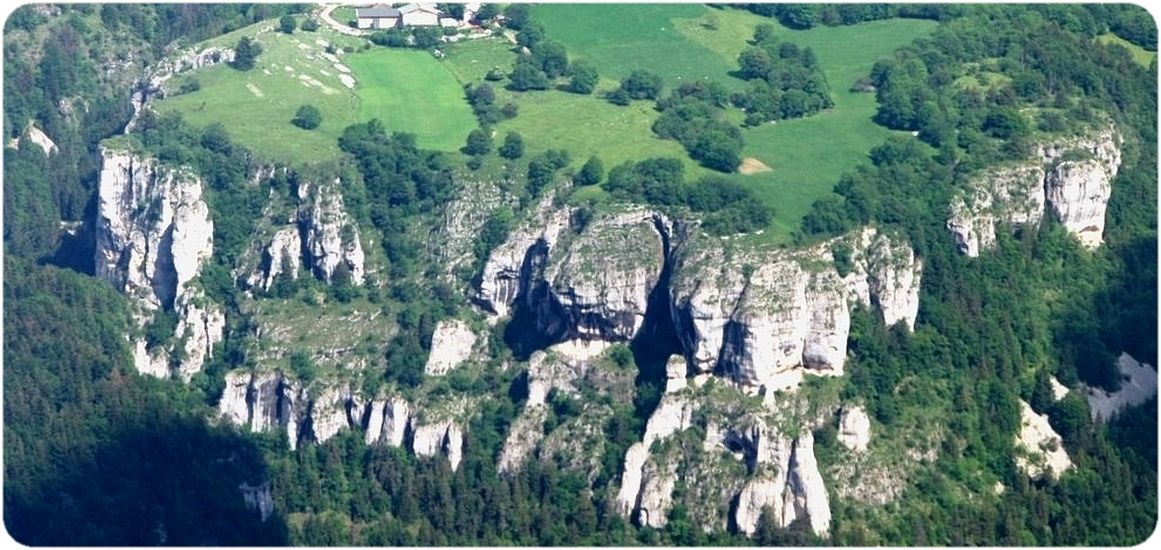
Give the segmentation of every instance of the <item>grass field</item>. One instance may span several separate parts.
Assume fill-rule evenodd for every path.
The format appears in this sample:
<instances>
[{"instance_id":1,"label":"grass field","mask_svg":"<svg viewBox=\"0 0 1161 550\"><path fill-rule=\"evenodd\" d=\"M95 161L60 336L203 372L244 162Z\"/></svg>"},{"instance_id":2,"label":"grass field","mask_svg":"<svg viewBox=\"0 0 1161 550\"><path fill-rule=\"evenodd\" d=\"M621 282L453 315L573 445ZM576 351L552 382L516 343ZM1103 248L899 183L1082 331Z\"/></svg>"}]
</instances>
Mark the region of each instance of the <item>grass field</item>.
<instances>
[{"instance_id":1,"label":"grass field","mask_svg":"<svg viewBox=\"0 0 1161 550\"><path fill-rule=\"evenodd\" d=\"M814 50L831 87L835 108L810 117L785 121L744 130L746 145L743 155L757 158L771 167L773 171L747 176L734 176L738 181L752 186L775 211L774 223L765 238L784 240L796 229L814 201L830 193L840 176L867 158L867 153L890 136L899 134L874 123L872 119L877 107L874 94L848 92L851 84L868 73L877 60L890 56L894 50L933 30L936 24L929 21L898 19L875 21L845 27L818 27L802 32L782 27L775 21L738 10L717 10L718 30L710 30L699 24L679 25L685 35L721 55L736 59L756 24L763 22L773 23L780 38Z\"/></svg>"},{"instance_id":2,"label":"grass field","mask_svg":"<svg viewBox=\"0 0 1161 550\"><path fill-rule=\"evenodd\" d=\"M728 74L737 68L736 60L759 23L773 23L780 38L814 50L832 89L835 108L814 116L745 129L745 156L754 157L771 167L773 171L732 178L752 188L775 210L774 223L762 238L786 241L814 201L830 193L841 175L866 159L868 151L895 133L872 122L876 107L874 95L847 92L853 82L869 73L873 63L935 28L935 22L899 19L871 22L845 27L818 27L805 31L790 30L769 19L742 10L671 4L606 6L540 5L532 13L544 23L550 38L564 43L572 58L586 58L596 63L605 77L619 76L641 67L663 74L671 86L687 78L710 78L736 88L744 83ZM542 142L574 150L574 159L597 150L608 168L620 161L663 155L682 157L695 177L709 172L694 165L677 143L655 139L649 128L657 116L644 104L631 107L639 112L630 114L606 103L555 92L547 92L520 98L521 116L505 125L523 133L533 146Z\"/></svg>"},{"instance_id":3,"label":"grass field","mask_svg":"<svg viewBox=\"0 0 1161 550\"><path fill-rule=\"evenodd\" d=\"M380 119L388 130L415 133L419 147L453 152L463 146L470 131L478 125L470 108L465 101L462 88L453 75L426 51L410 50L387 50L378 48L348 56L346 61L358 79L356 90L360 100L359 115L360 120Z\"/></svg>"},{"instance_id":4,"label":"grass field","mask_svg":"<svg viewBox=\"0 0 1161 550\"><path fill-rule=\"evenodd\" d=\"M329 43L348 51L361 49L364 39L337 34L324 24L316 33L298 31L289 36L272 30L276 22L270 20L211 40L206 45L233 46L241 36L252 36L264 48L253 70L242 72L221 64L173 78L171 89L176 89L184 79L195 78L201 86L199 91L169 97L154 104L160 112L178 111L194 126L222 123L233 138L263 159L292 165L336 159L341 155L336 140L348 125L379 117L389 130L414 132L421 147L450 151L458 149L476 123L454 76L428 52L379 48L335 57L324 50ZM298 108L306 104L317 106L323 114L321 126L308 132L289 124ZM354 78L353 89L343 82L343 75L349 73Z\"/></svg>"},{"instance_id":5,"label":"grass field","mask_svg":"<svg viewBox=\"0 0 1161 550\"><path fill-rule=\"evenodd\" d=\"M572 57L591 61L605 77L621 78L636 69L647 69L662 75L670 86L688 78L713 79L730 86L739 86L740 82L726 74L735 68L732 58L725 58L702 45L691 41L678 29L684 24L695 22L714 11L698 4L626 4L622 5L544 4L533 7L532 15L543 22L548 37L565 45ZM748 37L736 37L741 41Z\"/></svg>"},{"instance_id":6,"label":"grass field","mask_svg":"<svg viewBox=\"0 0 1161 550\"><path fill-rule=\"evenodd\" d=\"M1127 49L1130 53L1135 61L1144 67L1148 68L1157 57L1157 52L1147 50L1120 37L1110 32L1096 37L1097 40L1106 44L1117 44Z\"/></svg>"}]
</instances>

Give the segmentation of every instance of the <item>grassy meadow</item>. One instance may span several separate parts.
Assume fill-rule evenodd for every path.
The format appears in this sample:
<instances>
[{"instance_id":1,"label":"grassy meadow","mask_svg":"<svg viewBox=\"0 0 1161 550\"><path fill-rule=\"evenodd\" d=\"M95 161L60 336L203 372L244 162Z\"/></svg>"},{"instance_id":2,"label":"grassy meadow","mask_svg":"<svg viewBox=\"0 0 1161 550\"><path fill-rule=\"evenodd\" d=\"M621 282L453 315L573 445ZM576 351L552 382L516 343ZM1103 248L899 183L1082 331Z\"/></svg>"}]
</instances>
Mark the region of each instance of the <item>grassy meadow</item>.
<instances>
[{"instance_id":1,"label":"grassy meadow","mask_svg":"<svg viewBox=\"0 0 1161 550\"><path fill-rule=\"evenodd\" d=\"M297 31L289 36L273 29L276 21L266 21L211 40L204 44L231 47L243 36L253 37L264 49L252 70L242 72L221 64L177 76L166 87L176 91L184 80L196 79L202 88L195 92L171 96L154 104L159 113L176 111L195 126L222 123L233 138L265 159L292 165L340 158L337 140L346 126L379 117L389 130L414 132L421 147L450 151L458 149L476 123L455 77L427 52L379 48L361 51L365 40L336 33L323 24L317 32ZM309 132L289 123L299 106L312 104L322 111L322 124ZM349 53L336 55L325 52L328 43Z\"/></svg>"},{"instance_id":2,"label":"grassy meadow","mask_svg":"<svg viewBox=\"0 0 1161 550\"><path fill-rule=\"evenodd\" d=\"M533 14L544 23L549 37L565 45L571 58L594 61L603 78L597 93L615 87L615 78L641 67L661 74L670 88L688 78L713 79L735 89L744 83L728 74L737 68L736 58L747 46L756 24L771 23L780 38L814 50L831 87L836 107L814 116L744 129L746 144L744 156L755 158L773 169L769 172L729 176L753 188L776 211L771 228L761 238L786 241L815 200L831 192L839 177L865 159L869 150L895 133L871 121L876 109L875 95L848 91L852 83L869 73L873 63L935 28L932 21L894 19L841 27L818 27L801 32L784 27L774 20L736 9L721 9L692 4L598 6L548 4L534 7ZM627 108L616 107L597 97L582 97L557 91L516 95L522 113L499 127L522 132L531 149L565 147L581 162L592 152L600 155L608 168L622 161L666 155L684 159L692 176L711 173L690 161L677 142L658 140L649 129L657 115L649 103L637 103ZM511 55L494 57L493 65L511 65Z\"/></svg>"}]
</instances>

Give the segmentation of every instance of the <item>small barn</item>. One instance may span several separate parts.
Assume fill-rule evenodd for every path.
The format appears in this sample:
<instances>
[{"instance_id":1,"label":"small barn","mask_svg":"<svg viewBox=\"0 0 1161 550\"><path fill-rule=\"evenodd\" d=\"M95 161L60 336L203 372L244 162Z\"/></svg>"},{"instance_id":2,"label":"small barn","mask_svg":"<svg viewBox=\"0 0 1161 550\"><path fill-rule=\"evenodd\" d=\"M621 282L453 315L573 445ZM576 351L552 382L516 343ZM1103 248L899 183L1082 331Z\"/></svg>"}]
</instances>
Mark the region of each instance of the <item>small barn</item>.
<instances>
[{"instance_id":1,"label":"small barn","mask_svg":"<svg viewBox=\"0 0 1161 550\"><path fill-rule=\"evenodd\" d=\"M392 7L386 6L376 6L376 7L356 9L357 26L361 29L389 29L397 27L401 19L401 11Z\"/></svg>"},{"instance_id":2,"label":"small barn","mask_svg":"<svg viewBox=\"0 0 1161 550\"><path fill-rule=\"evenodd\" d=\"M436 8L435 4L429 3L414 3L405 5L398 10L401 15L402 24L405 26L438 26L443 15L441 11Z\"/></svg>"}]
</instances>

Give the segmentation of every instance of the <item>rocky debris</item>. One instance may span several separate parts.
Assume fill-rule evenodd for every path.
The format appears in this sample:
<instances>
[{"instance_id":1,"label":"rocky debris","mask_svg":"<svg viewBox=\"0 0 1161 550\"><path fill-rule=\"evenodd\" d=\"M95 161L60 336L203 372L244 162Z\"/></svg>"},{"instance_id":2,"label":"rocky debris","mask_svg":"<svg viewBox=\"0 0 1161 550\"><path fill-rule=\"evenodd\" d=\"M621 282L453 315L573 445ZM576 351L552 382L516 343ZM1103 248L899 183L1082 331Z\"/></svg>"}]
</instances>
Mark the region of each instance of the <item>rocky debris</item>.
<instances>
[{"instance_id":1,"label":"rocky debris","mask_svg":"<svg viewBox=\"0 0 1161 550\"><path fill-rule=\"evenodd\" d=\"M225 320L220 308L210 302L193 282L213 253L213 223L202 195L203 183L189 169L162 167L156 160L127 152L102 149L102 168L99 181L95 255L95 274L130 297L139 309L134 316L139 327L144 327L159 310L173 312L179 322L170 343L157 349L148 349L142 336L133 341L135 365L139 372L165 377L175 370L187 382L211 356L213 345L222 339Z\"/></svg>"},{"instance_id":2,"label":"rocky debris","mask_svg":"<svg viewBox=\"0 0 1161 550\"><path fill-rule=\"evenodd\" d=\"M1140 363L1126 353L1122 353L1118 359L1118 367L1122 375L1121 388L1117 391L1111 393L1099 388L1089 388L1085 390L1093 419L1099 421L1107 421L1128 408L1142 404L1157 395L1158 385L1157 371L1147 364Z\"/></svg>"},{"instance_id":3,"label":"rocky debris","mask_svg":"<svg viewBox=\"0 0 1161 550\"><path fill-rule=\"evenodd\" d=\"M344 209L339 180L335 179L331 185L320 185L312 186L308 205L299 215L307 261L318 278L330 284L342 265L352 284L361 285L364 279L364 254L357 226Z\"/></svg>"},{"instance_id":4,"label":"rocky debris","mask_svg":"<svg viewBox=\"0 0 1161 550\"><path fill-rule=\"evenodd\" d=\"M533 273L543 265L549 251L569 226L571 210L566 208L558 209L553 205L553 197L549 196L541 200L534 212L525 222L510 232L508 239L491 252L482 272L474 300L482 309L493 315L492 322L509 315L518 296L526 294Z\"/></svg>"},{"instance_id":5,"label":"rocky debris","mask_svg":"<svg viewBox=\"0 0 1161 550\"><path fill-rule=\"evenodd\" d=\"M1064 449L1061 437L1054 431L1049 423L1048 416L1036 414L1027 402L1021 401L1021 428L1016 440L1018 451L1016 457L1017 468L1033 479L1046 475L1056 478L1072 467L1072 462Z\"/></svg>"},{"instance_id":6,"label":"rocky debris","mask_svg":"<svg viewBox=\"0 0 1161 550\"><path fill-rule=\"evenodd\" d=\"M674 322L692 374L723 371L735 382L756 391L763 387L770 391L796 388L803 374L842 375L850 322L850 302L855 301L879 308L888 324L903 321L912 329L917 313L921 264L909 247L870 228L802 250L735 248L732 242L691 242L682 254L674 273L671 291ZM833 263L837 251L846 250L846 272L840 275Z\"/></svg>"},{"instance_id":7,"label":"rocky debris","mask_svg":"<svg viewBox=\"0 0 1161 550\"><path fill-rule=\"evenodd\" d=\"M444 420L437 423L422 425L415 428L413 438L412 449L416 456L428 457L443 453L448 459L454 472L457 468L462 458L463 446L463 433L460 427L452 420Z\"/></svg>"},{"instance_id":8,"label":"rocky debris","mask_svg":"<svg viewBox=\"0 0 1161 550\"><path fill-rule=\"evenodd\" d=\"M1037 226L1042 219L1046 206L1057 219L1088 248L1097 248L1102 242L1105 210L1111 193L1111 182L1117 174L1121 161L1121 139L1112 125L1081 135L1038 145L1030 159L1016 165L987 169L968 183L965 195L954 198L951 207L951 215L946 224L961 252L973 257L994 245L997 225L1022 226Z\"/></svg>"},{"instance_id":9,"label":"rocky debris","mask_svg":"<svg viewBox=\"0 0 1161 550\"><path fill-rule=\"evenodd\" d=\"M539 279L527 283L530 310L535 311L537 331L555 341L575 339L597 339L607 341L626 341L634 337L643 324L650 293L659 281L667 256L668 220L660 214L645 210L638 210L590 221L577 236L564 245L549 249L547 262Z\"/></svg>"},{"instance_id":10,"label":"rocky debris","mask_svg":"<svg viewBox=\"0 0 1161 550\"><path fill-rule=\"evenodd\" d=\"M425 368L425 374L432 376L442 375L457 367L469 358L478 339L476 335L465 321L456 319L438 322L434 331L431 342L431 348Z\"/></svg>"},{"instance_id":11,"label":"rocky debris","mask_svg":"<svg viewBox=\"0 0 1161 550\"><path fill-rule=\"evenodd\" d=\"M866 451L870 438L870 418L862 407L850 406L842 409L840 416L840 423L837 438L839 442L851 450L859 452Z\"/></svg>"}]
</instances>

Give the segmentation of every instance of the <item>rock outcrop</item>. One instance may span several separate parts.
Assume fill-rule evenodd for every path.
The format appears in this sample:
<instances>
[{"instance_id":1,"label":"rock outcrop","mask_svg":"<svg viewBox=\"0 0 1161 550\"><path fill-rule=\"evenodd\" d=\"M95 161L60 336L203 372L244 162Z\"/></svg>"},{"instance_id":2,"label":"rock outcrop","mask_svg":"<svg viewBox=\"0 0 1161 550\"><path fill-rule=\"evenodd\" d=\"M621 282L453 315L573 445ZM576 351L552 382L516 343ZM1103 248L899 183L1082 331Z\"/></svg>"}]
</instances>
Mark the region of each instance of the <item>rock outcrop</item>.
<instances>
[{"instance_id":1,"label":"rock outcrop","mask_svg":"<svg viewBox=\"0 0 1161 550\"><path fill-rule=\"evenodd\" d=\"M320 186L301 181L298 188L300 205L289 225L279 227L269 238L268 244L261 248L261 259L246 281L250 287L269 290L282 275L298 279L300 266L306 266L315 277L332 284L337 276L352 284L362 285L365 277L365 256L357 224L345 210L340 188L342 184L337 179Z\"/></svg>"},{"instance_id":2,"label":"rock outcrop","mask_svg":"<svg viewBox=\"0 0 1161 550\"><path fill-rule=\"evenodd\" d=\"M1056 478L1072 467L1072 462L1064 449L1062 439L1051 427L1047 415L1036 414L1028 403L1021 401L1021 428L1016 439L1017 450L1016 461L1017 468L1032 478L1038 478L1045 475Z\"/></svg>"},{"instance_id":3,"label":"rock outcrop","mask_svg":"<svg viewBox=\"0 0 1161 550\"><path fill-rule=\"evenodd\" d=\"M194 281L213 254L213 223L202 195L203 183L189 169L163 166L154 159L127 152L103 149L96 234L95 270L98 277L109 282L132 299L139 308L134 318L142 328L156 315L171 315L177 319L176 330L167 342L148 342L142 335L133 341L135 365L140 372L163 377L175 372L186 381L193 376L210 356L214 344L222 339L225 320L220 308L210 302Z\"/></svg>"},{"instance_id":4,"label":"rock outcrop","mask_svg":"<svg viewBox=\"0 0 1161 550\"><path fill-rule=\"evenodd\" d=\"M274 510L274 503L269 482L254 486L244 482L238 487L241 493L245 504L249 509L259 512L261 521L266 521Z\"/></svg>"},{"instance_id":5,"label":"rock outcrop","mask_svg":"<svg viewBox=\"0 0 1161 550\"><path fill-rule=\"evenodd\" d=\"M645 210L638 210L602 218L588 223L579 234L563 245L549 250L549 257L542 274L529 293L530 308L535 314L538 332L556 341L579 339L583 340L626 341L632 339L643 324L650 294L659 280L667 258L669 222L663 215Z\"/></svg>"},{"instance_id":6,"label":"rock outcrop","mask_svg":"<svg viewBox=\"0 0 1161 550\"><path fill-rule=\"evenodd\" d=\"M841 412L839 429L837 437L838 441L849 449L859 452L865 451L869 442L871 434L870 418L861 407L844 407Z\"/></svg>"},{"instance_id":7,"label":"rock outcrop","mask_svg":"<svg viewBox=\"0 0 1161 550\"><path fill-rule=\"evenodd\" d=\"M527 221L511 231L505 242L492 251L484 266L474 300L485 312L492 314L491 321L508 316L512 311L518 296L526 295L533 273L541 268L550 249L554 247L563 232L567 232L572 210L555 208L552 197L545 197Z\"/></svg>"},{"instance_id":8,"label":"rock outcrop","mask_svg":"<svg viewBox=\"0 0 1161 550\"><path fill-rule=\"evenodd\" d=\"M425 368L425 374L432 376L442 375L454 369L467 360L470 356L478 340L477 335L463 320L454 319L438 322L432 336L430 353Z\"/></svg>"},{"instance_id":9,"label":"rock outcrop","mask_svg":"<svg viewBox=\"0 0 1161 550\"><path fill-rule=\"evenodd\" d=\"M292 450L302 441L324 442L345 428L364 430L360 406L346 384L325 385L309 391L302 384L278 371L249 372L244 370L236 370L225 374L226 386L218 406L220 417L233 424L248 428L251 432L283 431Z\"/></svg>"},{"instance_id":10,"label":"rock outcrop","mask_svg":"<svg viewBox=\"0 0 1161 550\"><path fill-rule=\"evenodd\" d=\"M1092 418L1098 421L1107 421L1125 409L1142 404L1157 395L1158 387L1157 371L1149 365L1138 362L1127 353L1122 353L1118 359L1118 368L1122 377L1121 388L1115 392L1109 392L1099 388L1085 388L1086 396L1090 406Z\"/></svg>"},{"instance_id":11,"label":"rock outcrop","mask_svg":"<svg viewBox=\"0 0 1161 550\"><path fill-rule=\"evenodd\" d=\"M134 109L134 117L125 128L126 134L134 127L137 116L145 105L153 98L164 98L168 94L164 84L174 76L181 73L211 66L215 64L233 62L236 52L230 48L209 47L201 50L191 48L170 56L155 65L149 76L137 82L132 92L131 98Z\"/></svg>"},{"instance_id":12,"label":"rock outcrop","mask_svg":"<svg viewBox=\"0 0 1161 550\"><path fill-rule=\"evenodd\" d=\"M457 469L462 459L464 435L462 430L455 421L446 419L435 423L417 426L414 431L412 449L416 456L428 457L440 454L446 456L450 463L453 471Z\"/></svg>"},{"instance_id":13,"label":"rock outcrop","mask_svg":"<svg viewBox=\"0 0 1161 550\"><path fill-rule=\"evenodd\" d=\"M1047 208L1057 220L1087 248L1097 248L1102 242L1105 212L1111 192L1111 183L1118 171L1121 161L1121 137L1111 125L1080 136L1038 145L1031 158L1022 163L987 169L968 183L965 194L953 199L947 226L961 252L972 257L994 245L997 226L1037 226Z\"/></svg>"},{"instance_id":14,"label":"rock outcrop","mask_svg":"<svg viewBox=\"0 0 1161 550\"><path fill-rule=\"evenodd\" d=\"M845 361L851 302L878 307L888 325L902 321L912 328L917 314L921 264L909 247L870 228L802 251L767 249L738 250L720 243L692 242L680 256L671 287L674 322L692 373L723 372L739 385L768 392L796 387L804 374L842 375ZM846 274L838 273L834 258L845 254Z\"/></svg>"},{"instance_id":15,"label":"rock outcrop","mask_svg":"<svg viewBox=\"0 0 1161 550\"><path fill-rule=\"evenodd\" d=\"M340 188L341 183L337 178L329 185L314 186L307 206L300 214L307 261L318 278L331 283L337 272L344 271L352 284L361 285L364 279L364 253L356 224L345 211Z\"/></svg>"}]
</instances>

